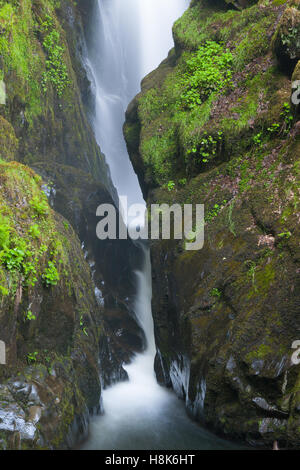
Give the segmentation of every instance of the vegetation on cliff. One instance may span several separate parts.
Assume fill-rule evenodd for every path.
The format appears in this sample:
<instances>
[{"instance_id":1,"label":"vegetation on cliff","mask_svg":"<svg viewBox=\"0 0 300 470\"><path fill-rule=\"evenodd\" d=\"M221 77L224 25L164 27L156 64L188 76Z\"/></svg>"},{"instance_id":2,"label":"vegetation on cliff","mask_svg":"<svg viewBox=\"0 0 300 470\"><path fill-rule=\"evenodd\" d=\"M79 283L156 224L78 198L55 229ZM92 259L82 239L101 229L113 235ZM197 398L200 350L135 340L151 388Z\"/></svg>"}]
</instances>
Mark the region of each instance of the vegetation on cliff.
<instances>
[{"instance_id":1,"label":"vegetation on cliff","mask_svg":"<svg viewBox=\"0 0 300 470\"><path fill-rule=\"evenodd\" d=\"M185 252L181 242L165 241L152 243L154 279L153 307L159 351L156 368L160 381L175 387L177 393L184 399L191 414L221 433L269 445L277 438L284 445L299 446L299 367L291 363L292 346L299 330L299 163L300 150L299 111L291 101L292 83L299 67L299 1L226 2L198 0L192 2L190 8L174 25L175 48L159 68L144 79L141 93L129 106L124 131L130 155L149 203L205 203L205 248L198 252ZM190 376L189 386L177 386L180 378L173 375L177 369ZM186 362L183 357L189 358L189 370L184 370Z\"/></svg>"},{"instance_id":2,"label":"vegetation on cliff","mask_svg":"<svg viewBox=\"0 0 300 470\"><path fill-rule=\"evenodd\" d=\"M96 209L100 203L113 203L115 191L109 177L105 161L97 144L87 116L90 102L90 84L81 58L86 49L83 22L92 12L93 2L74 2L70 0L0 0L0 340L6 344L6 365L0 365L0 449L53 448L71 448L78 438L86 434L90 411L98 411L101 394L99 373L105 385L128 377L121 364L130 359L133 349L142 350L144 337L130 314L130 299L135 291L132 268L138 265L139 253L130 242L111 245L109 241L100 243L96 236Z\"/></svg>"},{"instance_id":3,"label":"vegetation on cliff","mask_svg":"<svg viewBox=\"0 0 300 470\"><path fill-rule=\"evenodd\" d=\"M15 162L0 161L0 307L1 339L5 341L7 366L0 366L1 421L0 430L0 448L59 447L67 445L66 437L70 432L69 443L76 436L77 430L72 437L70 430L77 417L79 421L92 408L98 406L100 389L97 366L97 355L100 332L100 318L96 314L97 308L89 270L83 258L78 240L70 225L52 210L43 191L47 190L40 177L27 167ZM44 416L44 409L49 413L50 420ZM33 386L36 392L30 396ZM15 419L18 425L12 425Z\"/></svg>"},{"instance_id":4,"label":"vegetation on cliff","mask_svg":"<svg viewBox=\"0 0 300 470\"><path fill-rule=\"evenodd\" d=\"M0 0L0 9L0 236L0 336L6 347L6 365L0 365L0 448L58 448L71 446L79 434L85 433L89 410L99 407L100 391L98 363L99 343L103 329L101 317L102 308L97 304L90 269L83 256L78 238L69 222L51 208L48 199L60 189L52 185L53 173L46 182L26 164L39 166L56 160L58 164L93 172L106 182L103 160L86 117L79 87L86 79L80 62L78 41L82 32L79 14L72 2L35 0L8 1Z\"/></svg>"}]
</instances>

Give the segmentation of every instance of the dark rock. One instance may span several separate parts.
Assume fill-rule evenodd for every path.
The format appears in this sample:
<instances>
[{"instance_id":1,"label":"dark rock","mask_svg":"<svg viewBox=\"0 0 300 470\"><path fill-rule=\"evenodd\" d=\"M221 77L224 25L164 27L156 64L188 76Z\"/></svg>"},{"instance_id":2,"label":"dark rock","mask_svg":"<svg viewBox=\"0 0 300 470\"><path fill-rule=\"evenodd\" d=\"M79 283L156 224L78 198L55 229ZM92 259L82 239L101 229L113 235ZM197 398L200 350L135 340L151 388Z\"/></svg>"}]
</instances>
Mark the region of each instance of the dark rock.
<instances>
[{"instance_id":1,"label":"dark rock","mask_svg":"<svg viewBox=\"0 0 300 470\"><path fill-rule=\"evenodd\" d=\"M296 8L292 7L286 9L279 23L273 39L273 48L279 62L283 69L287 70L291 74L300 58L300 12Z\"/></svg>"}]
</instances>

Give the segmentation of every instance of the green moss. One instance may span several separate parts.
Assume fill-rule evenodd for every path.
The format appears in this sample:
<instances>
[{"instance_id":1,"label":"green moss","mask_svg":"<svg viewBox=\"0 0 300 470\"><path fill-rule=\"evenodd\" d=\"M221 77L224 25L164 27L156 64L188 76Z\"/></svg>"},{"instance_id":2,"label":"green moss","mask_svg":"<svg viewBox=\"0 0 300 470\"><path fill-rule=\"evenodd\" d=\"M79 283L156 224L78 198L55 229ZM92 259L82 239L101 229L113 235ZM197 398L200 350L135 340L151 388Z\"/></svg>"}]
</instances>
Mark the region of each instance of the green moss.
<instances>
[{"instance_id":1,"label":"green moss","mask_svg":"<svg viewBox=\"0 0 300 470\"><path fill-rule=\"evenodd\" d=\"M24 88L29 97L28 116L35 116L42 113L41 88L37 81L41 74L42 62L39 53L39 48L34 47L32 43L32 32L36 27L36 22L32 14L32 8L31 1L24 0L19 7L11 3L0 1L0 23L3 31L0 37L0 51L2 58L4 77L14 74L16 78L13 85L22 97Z\"/></svg>"},{"instance_id":2,"label":"green moss","mask_svg":"<svg viewBox=\"0 0 300 470\"><path fill-rule=\"evenodd\" d=\"M0 166L1 175L0 204L0 267L2 279L9 279L6 285L2 283L2 295L6 295L7 286L12 286L9 290L13 296L17 281L23 283L24 287L32 287L43 278L48 286L56 284L59 279L58 271L62 270L63 265L67 262L63 244L57 231L53 213L48 204L47 199L41 188L41 179L31 170L20 164L2 162Z\"/></svg>"},{"instance_id":3,"label":"green moss","mask_svg":"<svg viewBox=\"0 0 300 470\"><path fill-rule=\"evenodd\" d=\"M264 137L267 133L266 129L275 129L274 125L279 126L278 106L268 112L261 103L271 103L279 86L281 86L276 68L264 57L266 64L263 69L256 66L255 59L259 56L266 56L270 49L270 41L268 35L278 15L278 9L269 5L262 9L257 5L241 11L221 11L201 0L193 5L174 26L174 35L180 51L175 67L167 69L166 65L147 78L147 82L138 102L138 114L141 127L141 135L138 126L125 126L125 134L129 145L135 139L135 149L138 149L137 136L141 136L140 155L146 167L147 181L155 185L165 185L170 179L175 181L207 169L240 153L248 151L249 146L254 145L253 136L254 128L263 129ZM217 149L206 149L203 143L208 137L216 141L221 134L223 139ZM251 176L249 172L241 184L242 191L248 188ZM235 82L235 90L230 93L228 86L232 78ZM230 52L221 41L229 40ZM235 74L232 77L231 66L233 60ZM247 74L243 69L249 64ZM208 168L203 167L203 163L209 163ZM217 106L222 106L218 113Z\"/></svg>"},{"instance_id":4,"label":"green moss","mask_svg":"<svg viewBox=\"0 0 300 470\"><path fill-rule=\"evenodd\" d=\"M212 93L225 90L232 85L231 79L232 77L231 67L232 63L232 55L230 51L225 49L219 44L214 41L206 41L203 45L198 48L197 52L193 54L185 60L185 71L182 77L181 87L182 91L180 97L180 105L184 108L193 109L209 98Z\"/></svg>"},{"instance_id":5,"label":"green moss","mask_svg":"<svg viewBox=\"0 0 300 470\"><path fill-rule=\"evenodd\" d=\"M151 137L142 141L141 148L146 166L150 167L157 182L162 183L172 178L176 170L177 140L177 134L176 127L172 126L166 131L161 134L154 135Z\"/></svg>"},{"instance_id":6,"label":"green moss","mask_svg":"<svg viewBox=\"0 0 300 470\"><path fill-rule=\"evenodd\" d=\"M65 53L65 49L61 39L61 28L55 16L55 9L58 3L53 0L48 1L42 0L35 6L31 0L24 0L20 2L7 2L0 0L0 26L1 30L0 41L1 68L0 77L6 82L8 98L17 94L22 103L26 103L25 116L29 125L33 128L35 118L43 114L46 103L46 98L43 94L47 87L47 83L52 85L60 97L69 83Z\"/></svg>"},{"instance_id":7,"label":"green moss","mask_svg":"<svg viewBox=\"0 0 300 470\"><path fill-rule=\"evenodd\" d=\"M268 345L264 344L261 344L254 350L247 354L246 359L248 362L252 362L253 360L260 359L264 359L268 356L272 354L274 352L272 347Z\"/></svg>"},{"instance_id":8,"label":"green moss","mask_svg":"<svg viewBox=\"0 0 300 470\"><path fill-rule=\"evenodd\" d=\"M263 396L268 403L277 404L282 393L283 375L277 373L289 354L295 330L299 304L296 275L299 258L299 224L295 215L299 208L299 131L286 104L290 100L291 86L289 78L283 74L272 56L271 37L285 8L267 1L241 11L222 11L221 2L195 1L175 26L176 53L144 81L142 93L136 98L140 112L135 127L141 126L141 140L135 143L133 163L137 162L141 174L145 160L145 143L159 138L166 145L158 148L155 167L151 160L151 150L147 149L147 182L150 186L148 202L205 204L205 248L194 253L186 252L183 244L163 241L152 244L153 267L158 275L154 277L154 314L157 322L159 347L169 368L175 351L189 351L192 363L191 384L192 398L205 369L206 387L206 423L224 432L256 439L260 415L253 403L253 396ZM183 78L188 62L207 41L213 41L230 50L233 57L233 89L228 89L225 94L217 90L205 101L192 107L180 105L180 96L184 93ZM205 167L194 167L194 173L188 171L189 156L198 158L202 152L214 155ZM178 300L165 312L161 308L167 295ZM267 422L260 434L269 445L274 435L266 430ZM208 150L206 140L212 144L219 131L222 138L216 151L215 144ZM226 365L232 356L236 363L231 379ZM171 285L161 277L161 272L175 281ZM294 383L288 371L288 388ZM171 318L176 329L168 330ZM171 141L174 146L177 138L177 146L172 153ZM276 424L276 432L284 427ZM257 359L265 363L253 364ZM131 124L135 119L131 112Z\"/></svg>"},{"instance_id":9,"label":"green moss","mask_svg":"<svg viewBox=\"0 0 300 470\"><path fill-rule=\"evenodd\" d=\"M270 12L265 18L263 14L261 19L253 24L249 24L248 28L243 28L236 37L236 45L233 56L234 56L233 62L235 70L240 70L254 59L264 55L268 52L270 45L269 32L273 25L278 12ZM257 12L257 5L252 8Z\"/></svg>"},{"instance_id":10,"label":"green moss","mask_svg":"<svg viewBox=\"0 0 300 470\"><path fill-rule=\"evenodd\" d=\"M276 274L274 268L275 267L271 263L266 265L263 269L258 270L255 275L255 278L258 291L259 292L260 292L262 296L264 293L268 292L275 278Z\"/></svg>"},{"instance_id":11,"label":"green moss","mask_svg":"<svg viewBox=\"0 0 300 470\"><path fill-rule=\"evenodd\" d=\"M60 98L62 96L65 89L70 83L68 76L66 64L64 62L64 57L65 49L61 42L60 32L55 29L54 19L50 16L46 14L45 20L41 25L40 29L44 35L43 46L47 53L46 67L47 69L43 76L43 90L47 92L47 85L50 81Z\"/></svg>"},{"instance_id":12,"label":"green moss","mask_svg":"<svg viewBox=\"0 0 300 470\"><path fill-rule=\"evenodd\" d=\"M11 124L7 120L0 116L0 159L10 161L15 159L18 148L18 139L17 139L13 128Z\"/></svg>"}]
</instances>

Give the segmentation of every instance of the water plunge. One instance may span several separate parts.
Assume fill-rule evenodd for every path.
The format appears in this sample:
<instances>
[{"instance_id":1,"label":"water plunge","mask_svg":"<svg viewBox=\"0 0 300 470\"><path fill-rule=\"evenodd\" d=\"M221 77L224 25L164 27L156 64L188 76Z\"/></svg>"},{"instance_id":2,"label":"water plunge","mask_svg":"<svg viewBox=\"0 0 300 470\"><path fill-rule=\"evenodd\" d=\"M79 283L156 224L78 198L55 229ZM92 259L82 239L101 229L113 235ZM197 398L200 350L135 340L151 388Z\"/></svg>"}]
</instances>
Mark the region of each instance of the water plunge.
<instances>
[{"instance_id":1,"label":"water plunge","mask_svg":"<svg viewBox=\"0 0 300 470\"><path fill-rule=\"evenodd\" d=\"M103 391L104 415L93 418L91 422L89 438L80 448L87 450L148 450L167 449L182 450L235 448L232 444L223 441L194 423L188 418L183 403L171 392L159 386L156 380L153 367L155 352L154 332L151 308L152 285L151 280L151 269L149 249L145 253L145 265L142 272L137 272L138 293L135 303L135 312L141 326L145 332L147 343L147 347L145 352L136 356L130 365L125 366L130 381L117 384Z\"/></svg>"},{"instance_id":2,"label":"water plunge","mask_svg":"<svg viewBox=\"0 0 300 470\"><path fill-rule=\"evenodd\" d=\"M172 33L172 25L188 6L190 0L98 0L94 11L90 29L87 64L90 71L96 99L95 115L93 121L96 138L105 156L110 169L112 180L116 187L120 196L127 195L129 204L144 203L139 183L128 156L122 130L126 108L131 100L139 91L142 78L156 68L167 55L169 50L173 46Z\"/></svg>"},{"instance_id":3,"label":"water plunge","mask_svg":"<svg viewBox=\"0 0 300 470\"><path fill-rule=\"evenodd\" d=\"M144 202L138 181L128 156L122 132L126 107L132 98L139 92L141 79L163 61L172 45L172 25L188 6L190 0L98 0L93 16L88 44L87 64L93 81L96 103L93 121L95 135L108 163L113 181L120 195L127 195L129 204ZM92 419L89 439L82 445L82 449L113 449L117 450L136 449L211 449L232 448L230 444L219 439L201 428L187 417L183 403L171 392L158 385L154 373L155 342L151 305L152 292L150 255L146 250L144 271L136 273L138 292L134 308L136 316L145 333L147 344L145 352L136 356L130 365L125 366L129 377L129 382L120 383L103 391L104 415Z\"/></svg>"}]
</instances>

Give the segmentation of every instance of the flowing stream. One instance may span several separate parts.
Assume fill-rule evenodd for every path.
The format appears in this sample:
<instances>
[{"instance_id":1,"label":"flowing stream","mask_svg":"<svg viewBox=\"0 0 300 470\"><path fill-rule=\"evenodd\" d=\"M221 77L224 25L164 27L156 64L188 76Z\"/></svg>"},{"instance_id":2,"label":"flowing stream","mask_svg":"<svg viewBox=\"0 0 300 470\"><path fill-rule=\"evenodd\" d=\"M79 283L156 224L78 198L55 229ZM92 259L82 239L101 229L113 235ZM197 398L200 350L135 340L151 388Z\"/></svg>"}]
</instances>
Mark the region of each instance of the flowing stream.
<instances>
[{"instance_id":1,"label":"flowing stream","mask_svg":"<svg viewBox=\"0 0 300 470\"><path fill-rule=\"evenodd\" d=\"M93 16L88 43L88 54L87 61L94 87L96 102L93 124L97 140L106 157L113 181L120 196L127 195L129 204L144 203L140 187L127 153L122 130L125 110L131 99L139 92L141 79L163 61L172 45L172 25L188 6L190 0L98 0ZM145 333L147 344L145 352L136 355L131 364L126 366L129 381L120 383L103 391L104 414L92 419L89 436L81 449L130 450L176 449L181 450L238 448L232 444L222 440L203 429L188 418L184 405L173 393L158 385L154 373L154 359L156 351L151 306L152 289L150 256L149 251L145 250L144 270L136 273L138 292L135 302L134 310L138 320Z\"/></svg>"}]
</instances>

